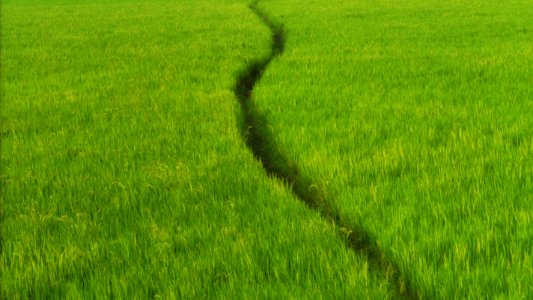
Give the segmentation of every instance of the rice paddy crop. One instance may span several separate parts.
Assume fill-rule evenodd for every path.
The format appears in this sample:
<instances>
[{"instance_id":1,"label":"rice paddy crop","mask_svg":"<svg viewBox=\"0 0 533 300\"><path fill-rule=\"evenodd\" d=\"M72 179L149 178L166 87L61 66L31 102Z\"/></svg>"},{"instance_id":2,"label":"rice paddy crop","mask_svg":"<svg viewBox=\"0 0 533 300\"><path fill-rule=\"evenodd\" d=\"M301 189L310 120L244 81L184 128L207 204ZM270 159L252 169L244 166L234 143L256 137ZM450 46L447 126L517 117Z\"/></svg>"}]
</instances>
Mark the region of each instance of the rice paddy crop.
<instances>
[{"instance_id":1,"label":"rice paddy crop","mask_svg":"<svg viewBox=\"0 0 533 300\"><path fill-rule=\"evenodd\" d=\"M232 90L236 76L253 59L267 55L270 47L269 31L249 9L245 1L10 1L2 2L1 17L2 168L1 277L0 299L34 298L209 298L318 297L327 295L387 298L390 293L387 282L375 280L365 261L345 247L335 228L296 200L282 183L269 179L247 148L240 134L241 112Z\"/></svg>"},{"instance_id":2,"label":"rice paddy crop","mask_svg":"<svg viewBox=\"0 0 533 300\"><path fill-rule=\"evenodd\" d=\"M530 41L533 36L533 8L528 1L452 1L273 1L262 1L259 5L286 28L285 54L273 62L254 91L255 101L267 119L277 143L292 164L298 165L302 174L323 188L329 203L345 222L368 233L385 255L398 264L403 279L421 298L495 298L526 299L533 295L532 243L533 189L533 48Z\"/></svg>"},{"instance_id":3,"label":"rice paddy crop","mask_svg":"<svg viewBox=\"0 0 533 300\"><path fill-rule=\"evenodd\" d=\"M253 4L244 0L2 0L0 14L0 135L1 139L0 298L318 298L529 299L533 296L533 87L533 6L526 0L499 1L343 0L262 0Z\"/></svg>"}]
</instances>

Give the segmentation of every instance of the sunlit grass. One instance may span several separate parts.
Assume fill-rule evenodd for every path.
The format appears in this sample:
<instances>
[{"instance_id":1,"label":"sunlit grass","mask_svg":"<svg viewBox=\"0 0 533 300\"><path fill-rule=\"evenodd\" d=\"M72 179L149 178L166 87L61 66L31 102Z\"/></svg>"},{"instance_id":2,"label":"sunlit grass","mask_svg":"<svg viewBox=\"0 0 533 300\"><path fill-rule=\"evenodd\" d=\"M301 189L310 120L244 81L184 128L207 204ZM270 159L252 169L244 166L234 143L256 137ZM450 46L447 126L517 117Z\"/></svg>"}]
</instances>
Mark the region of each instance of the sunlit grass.
<instances>
[{"instance_id":1,"label":"sunlit grass","mask_svg":"<svg viewBox=\"0 0 533 300\"><path fill-rule=\"evenodd\" d=\"M300 166L303 173L325 187L328 198L347 222L366 229L375 239L387 256L398 263L405 277L417 292L430 299L502 297L516 299L528 298L533 294L532 241L531 219L533 215L533 51L530 41L533 37L533 8L528 1L489 2L453 1L414 1L265 1L260 4L274 19L286 25L287 41L284 55L272 63L254 93L257 104L265 113L280 147Z\"/></svg>"},{"instance_id":2,"label":"sunlit grass","mask_svg":"<svg viewBox=\"0 0 533 300\"><path fill-rule=\"evenodd\" d=\"M348 250L332 226L294 199L285 186L267 177L240 137L240 109L232 91L237 74L250 60L267 55L270 48L269 31L248 8L244 1L9 1L2 1L1 17L2 165L2 214L1 298L144 298L160 296L166 298L304 298L336 296L340 298L387 298L389 291L387 282L377 280L364 261Z\"/></svg>"}]
</instances>

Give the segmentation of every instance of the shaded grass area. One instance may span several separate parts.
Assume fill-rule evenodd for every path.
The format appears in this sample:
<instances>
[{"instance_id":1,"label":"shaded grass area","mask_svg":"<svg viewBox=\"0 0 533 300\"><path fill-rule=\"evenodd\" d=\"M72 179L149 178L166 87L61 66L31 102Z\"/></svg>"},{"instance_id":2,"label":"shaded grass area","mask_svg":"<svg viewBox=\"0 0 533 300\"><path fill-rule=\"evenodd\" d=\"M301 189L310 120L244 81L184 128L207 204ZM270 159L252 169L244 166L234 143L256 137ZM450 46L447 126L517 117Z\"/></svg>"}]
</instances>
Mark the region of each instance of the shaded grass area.
<instances>
[{"instance_id":1,"label":"shaded grass area","mask_svg":"<svg viewBox=\"0 0 533 300\"><path fill-rule=\"evenodd\" d=\"M531 29L533 12L526 1L473 3L466 1L447 3L414 0L400 3L385 1L334 2L310 1L266 1L259 4L275 19L284 24L287 35L284 55L270 64L268 71L254 90L255 103L269 122L268 132L277 146L285 153L286 164L299 166L298 176L310 178L320 187L329 207L333 207L348 228L361 228L371 236L385 255L395 262L413 290L422 298L436 299L491 297L526 299L533 293L531 261L533 173L532 91Z\"/></svg>"},{"instance_id":2,"label":"shaded grass area","mask_svg":"<svg viewBox=\"0 0 533 300\"><path fill-rule=\"evenodd\" d=\"M315 298L326 297L389 298L388 284L369 272L367 263L345 248L333 227L293 198L283 184L268 179L245 146L236 127L240 113L232 89L237 71L258 56L269 54L269 32L241 1L2 1L1 21L2 177L2 211L1 298L189 298Z\"/></svg>"},{"instance_id":3,"label":"shaded grass area","mask_svg":"<svg viewBox=\"0 0 533 300\"><path fill-rule=\"evenodd\" d=\"M282 25L274 23L263 11L257 8L257 1L249 7L270 28L272 37L272 46L270 55L261 60L252 61L245 70L238 77L234 91L240 103L244 118L242 133L248 146L263 166L269 175L276 177L287 183L294 194L309 207L315 209L328 221L337 226L348 247L360 254L368 261L371 272L392 283L397 297L415 298L417 297L405 279L401 278L398 267L388 259L367 232L360 227L356 228L344 221L335 209L331 205L331 200L326 198L324 190L310 179L302 176L296 164L289 160L276 143L268 122L255 103L252 96L254 87L260 79L271 61L282 54L284 49L284 37Z\"/></svg>"}]
</instances>

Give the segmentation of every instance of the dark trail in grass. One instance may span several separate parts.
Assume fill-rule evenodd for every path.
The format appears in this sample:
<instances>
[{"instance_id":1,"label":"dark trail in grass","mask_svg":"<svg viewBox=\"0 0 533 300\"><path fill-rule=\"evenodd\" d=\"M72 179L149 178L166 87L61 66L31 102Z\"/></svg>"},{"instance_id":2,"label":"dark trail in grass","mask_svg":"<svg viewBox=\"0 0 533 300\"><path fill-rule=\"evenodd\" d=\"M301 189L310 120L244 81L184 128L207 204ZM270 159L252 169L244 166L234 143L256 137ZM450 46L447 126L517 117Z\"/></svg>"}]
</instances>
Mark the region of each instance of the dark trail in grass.
<instances>
[{"instance_id":1,"label":"dark trail in grass","mask_svg":"<svg viewBox=\"0 0 533 300\"><path fill-rule=\"evenodd\" d=\"M285 38L283 26L271 20L266 13L257 7L257 1L250 5L250 9L269 27L272 33L272 46L270 55L264 58L252 61L238 77L233 91L239 100L244 119L241 130L247 146L261 163L268 174L287 183L293 193L309 207L319 212L323 218L327 219L339 229L339 235L343 236L348 247L367 259L370 271L377 276L388 280L392 287L397 298L418 299L420 294L415 292L407 279L402 276L398 266L385 256L384 252L379 248L376 242L367 231L345 220L330 203L326 198L326 194L319 184L302 175L297 165L289 159L276 144L266 118L259 110L252 97L252 92L255 85L261 78L264 72L272 60L283 53Z\"/></svg>"}]
</instances>

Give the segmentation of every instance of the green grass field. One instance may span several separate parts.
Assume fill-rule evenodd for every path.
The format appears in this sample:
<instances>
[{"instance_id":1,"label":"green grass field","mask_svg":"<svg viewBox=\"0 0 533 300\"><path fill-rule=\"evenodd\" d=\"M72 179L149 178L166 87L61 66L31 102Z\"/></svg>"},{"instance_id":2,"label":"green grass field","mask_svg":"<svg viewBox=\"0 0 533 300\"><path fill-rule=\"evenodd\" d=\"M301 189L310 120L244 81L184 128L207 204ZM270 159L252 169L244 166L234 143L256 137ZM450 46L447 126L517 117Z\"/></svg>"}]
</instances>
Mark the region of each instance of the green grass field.
<instances>
[{"instance_id":1,"label":"green grass field","mask_svg":"<svg viewBox=\"0 0 533 300\"><path fill-rule=\"evenodd\" d=\"M387 282L374 279L364 260L346 248L333 227L295 199L283 185L265 176L260 165L246 148L239 132L240 109L232 91L236 75L250 59L267 54L270 42L268 29L249 10L245 1L124 1L108 2L82 1L42 2L2 1L2 219L1 298L92 298L213 297L217 298L314 297L325 295L388 298Z\"/></svg>"},{"instance_id":2,"label":"green grass field","mask_svg":"<svg viewBox=\"0 0 533 300\"><path fill-rule=\"evenodd\" d=\"M533 84L533 6L530 1L482 1L382 1L282 1L272 0L259 3L273 18L285 25L287 43L284 55L274 61L255 90L255 99L269 121L280 148L300 167L303 174L323 186L328 199L345 221L368 232L386 255L396 262L413 289L427 299L498 298L525 299L533 296Z\"/></svg>"},{"instance_id":3,"label":"green grass field","mask_svg":"<svg viewBox=\"0 0 533 300\"><path fill-rule=\"evenodd\" d=\"M1 165L0 299L48 298L323 298L378 299L405 297L429 299L531 299L533 295L533 7L529 0L485 1L260 0L257 6L284 29L285 51L274 58L253 90L252 99L266 121L261 129L275 140L277 149L262 149L281 152L307 181L288 184L268 175L247 146L245 117L234 91L235 83L247 66L270 55L272 38L270 30L250 8L248 0L52 0L0 0ZM366 252L347 243L351 231L364 232L379 255L397 267L399 282L392 282L388 268L374 264ZM310 193L320 194L324 203L313 209L299 200L290 187L311 184Z\"/></svg>"}]
</instances>

